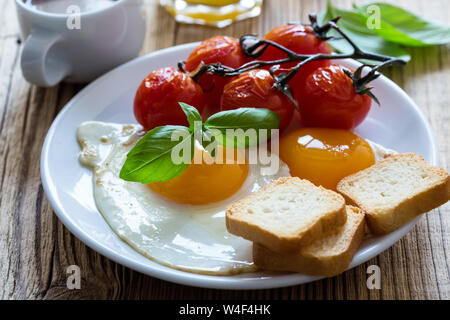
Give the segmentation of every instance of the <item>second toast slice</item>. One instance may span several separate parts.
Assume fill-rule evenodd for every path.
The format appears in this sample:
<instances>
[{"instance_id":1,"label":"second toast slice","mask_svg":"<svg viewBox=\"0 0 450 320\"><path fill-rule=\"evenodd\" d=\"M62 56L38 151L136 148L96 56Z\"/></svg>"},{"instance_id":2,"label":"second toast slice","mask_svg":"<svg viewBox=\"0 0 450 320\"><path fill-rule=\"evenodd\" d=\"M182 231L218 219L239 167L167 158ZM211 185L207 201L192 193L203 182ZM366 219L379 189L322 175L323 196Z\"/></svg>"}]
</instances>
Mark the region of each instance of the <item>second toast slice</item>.
<instances>
[{"instance_id":1,"label":"second toast slice","mask_svg":"<svg viewBox=\"0 0 450 320\"><path fill-rule=\"evenodd\" d=\"M311 275L317 275L330 277L344 272L348 267L354 255L363 239L365 230L365 223L364 214L359 208L351 206L346 206L347 221L343 226L317 240L310 245L299 248L297 252L292 254L279 253L266 248L258 243L253 243L253 258L257 266L264 270L291 271Z\"/></svg>"},{"instance_id":2,"label":"second toast slice","mask_svg":"<svg viewBox=\"0 0 450 320\"><path fill-rule=\"evenodd\" d=\"M299 246L309 244L331 230L343 225L346 221L345 202L344 198L336 192L319 187L306 180L302 180L295 177L285 177L272 182L257 192L233 204L226 212L226 226L230 233L261 244L277 252L292 252L298 250Z\"/></svg>"}]
</instances>

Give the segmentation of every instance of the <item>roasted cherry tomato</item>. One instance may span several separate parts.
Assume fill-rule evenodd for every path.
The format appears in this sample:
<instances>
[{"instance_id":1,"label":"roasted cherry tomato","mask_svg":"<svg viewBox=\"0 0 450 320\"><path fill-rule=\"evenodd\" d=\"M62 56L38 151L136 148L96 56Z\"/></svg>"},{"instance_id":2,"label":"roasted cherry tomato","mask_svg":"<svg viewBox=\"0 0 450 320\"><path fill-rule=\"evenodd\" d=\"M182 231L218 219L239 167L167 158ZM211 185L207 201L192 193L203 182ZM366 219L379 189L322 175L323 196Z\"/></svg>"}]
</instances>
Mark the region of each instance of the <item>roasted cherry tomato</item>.
<instances>
[{"instance_id":1,"label":"roasted cherry tomato","mask_svg":"<svg viewBox=\"0 0 450 320\"><path fill-rule=\"evenodd\" d=\"M288 126L293 115L294 105L285 94L273 87L274 83L274 79L267 70L261 69L257 69L243 73L227 84L224 88L221 100L221 110L230 110L243 107L266 108L276 112L280 118L279 130L282 131Z\"/></svg>"},{"instance_id":2,"label":"roasted cherry tomato","mask_svg":"<svg viewBox=\"0 0 450 320\"><path fill-rule=\"evenodd\" d=\"M158 126L169 125L187 125L188 123L186 116L180 107L179 102L184 102L197 108L199 112L202 112L204 105L204 95L200 86L188 75L173 68L163 68L150 73L143 81L137 91L134 102L134 113L137 120L146 130L150 130Z\"/></svg>"},{"instance_id":3,"label":"roasted cherry tomato","mask_svg":"<svg viewBox=\"0 0 450 320\"><path fill-rule=\"evenodd\" d=\"M233 68L239 67L248 60L241 48L238 40L234 38L226 36L215 36L204 41L191 52L186 62L185 69L190 72L196 70L201 63L207 64L218 63ZM219 108L221 94L225 85L230 79L226 78L204 74L199 78L200 85L204 89L206 102L212 111L217 111Z\"/></svg>"},{"instance_id":4,"label":"roasted cherry tomato","mask_svg":"<svg viewBox=\"0 0 450 320\"><path fill-rule=\"evenodd\" d=\"M372 100L367 94L361 95L356 92L351 79L344 72L344 67L333 64L332 65L317 69L307 77L305 84L300 91L300 96L298 100L301 119L305 126L323 127L332 128L338 128L350 130L354 128L362 122L368 114Z\"/></svg>"},{"instance_id":5,"label":"roasted cherry tomato","mask_svg":"<svg viewBox=\"0 0 450 320\"><path fill-rule=\"evenodd\" d=\"M312 27L296 24L286 24L276 27L266 34L264 38L265 40L269 40L279 44L296 53L301 54L315 54L319 53L330 54L332 51L326 41L321 40L315 35ZM310 62L303 66L289 83L294 92L295 97L299 95L298 90L299 87L303 86L305 80L308 75L319 67L323 67L330 64L330 60L322 60ZM264 52L260 58L262 60L268 61L282 59L287 57L286 53L270 45ZM281 65L281 67L283 72L287 72L290 70L285 70L293 67L300 62L291 62Z\"/></svg>"}]
</instances>

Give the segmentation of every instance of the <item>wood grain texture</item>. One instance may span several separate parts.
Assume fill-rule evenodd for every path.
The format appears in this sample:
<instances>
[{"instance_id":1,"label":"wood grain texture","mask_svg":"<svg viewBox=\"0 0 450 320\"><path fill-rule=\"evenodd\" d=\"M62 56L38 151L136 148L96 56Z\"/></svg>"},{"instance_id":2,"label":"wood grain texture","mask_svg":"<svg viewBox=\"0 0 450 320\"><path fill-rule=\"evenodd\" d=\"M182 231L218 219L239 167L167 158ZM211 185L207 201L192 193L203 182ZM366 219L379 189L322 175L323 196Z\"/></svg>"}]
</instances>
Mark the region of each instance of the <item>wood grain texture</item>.
<instances>
[{"instance_id":1,"label":"wood grain texture","mask_svg":"<svg viewBox=\"0 0 450 320\"><path fill-rule=\"evenodd\" d=\"M43 192L39 169L40 152L48 128L59 111L83 86L64 84L48 89L38 88L27 83L21 74L19 60L22 44L18 40L19 34L13 1L0 1L0 298L5 299L386 299L450 299L450 204L445 205L424 217L402 240L375 258L339 276L304 285L272 290L238 291L212 290L176 285L147 276L119 265L91 250L69 233L53 212ZM387 70L386 74L403 88L419 106L428 119L435 133L439 146L441 167L449 169L450 160L450 118L450 53L448 45L423 49L412 49L413 60L405 67ZM148 31L142 54L177 44L200 40L219 34L238 36L247 33L263 34L274 26L289 21L306 21L307 14L324 8L326 0L266 0L262 16L237 23L223 30L176 24L168 14L153 1L148 0L146 4ZM425 17L444 23L450 21L450 2L446 0L402 0L393 2ZM82 277L81 290L67 290L66 285L66 267L73 264L80 266ZM381 290L368 290L366 284L366 268L373 264L380 266L382 273ZM334 0L337 6L350 8L352 0Z\"/></svg>"}]
</instances>

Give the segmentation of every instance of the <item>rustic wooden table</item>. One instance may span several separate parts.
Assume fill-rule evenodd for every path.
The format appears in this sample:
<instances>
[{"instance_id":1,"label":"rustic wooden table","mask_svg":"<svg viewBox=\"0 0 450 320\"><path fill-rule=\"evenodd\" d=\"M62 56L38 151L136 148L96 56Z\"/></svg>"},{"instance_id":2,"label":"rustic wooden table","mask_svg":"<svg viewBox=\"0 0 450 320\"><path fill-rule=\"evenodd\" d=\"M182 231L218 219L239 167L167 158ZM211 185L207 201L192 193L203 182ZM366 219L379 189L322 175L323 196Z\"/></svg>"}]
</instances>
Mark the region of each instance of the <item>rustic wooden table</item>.
<instances>
[{"instance_id":1,"label":"rustic wooden table","mask_svg":"<svg viewBox=\"0 0 450 320\"><path fill-rule=\"evenodd\" d=\"M19 58L23 44L19 40L19 34L13 0L0 1L0 298L9 299L243 299L450 299L450 203L426 215L404 238L382 254L364 264L336 277L304 285L272 290L240 291L210 290L177 285L146 276L111 261L87 247L70 233L55 216L43 191L39 168L41 147L48 129L58 112L83 86L66 84L47 89L35 87L24 80L20 68ZM403 88L419 106L430 122L439 145L441 166L448 170L450 162L450 98L450 55L449 46L411 50L414 59L405 67L387 70L386 74ZM273 27L288 21L306 21L307 14L324 9L326 0L265 0L263 14L258 18L237 23L223 30L178 24L153 1L147 1L147 35L142 54L182 43L201 40L217 34L238 36L247 33L263 34ZM425 17L443 23L450 22L450 2L446 0L399 0L391 1ZM66 267L74 264L80 266L82 274L81 290L66 289ZM373 263L381 267L381 290L368 290L366 284L366 268ZM352 0L334 0L337 6L350 8Z\"/></svg>"}]
</instances>

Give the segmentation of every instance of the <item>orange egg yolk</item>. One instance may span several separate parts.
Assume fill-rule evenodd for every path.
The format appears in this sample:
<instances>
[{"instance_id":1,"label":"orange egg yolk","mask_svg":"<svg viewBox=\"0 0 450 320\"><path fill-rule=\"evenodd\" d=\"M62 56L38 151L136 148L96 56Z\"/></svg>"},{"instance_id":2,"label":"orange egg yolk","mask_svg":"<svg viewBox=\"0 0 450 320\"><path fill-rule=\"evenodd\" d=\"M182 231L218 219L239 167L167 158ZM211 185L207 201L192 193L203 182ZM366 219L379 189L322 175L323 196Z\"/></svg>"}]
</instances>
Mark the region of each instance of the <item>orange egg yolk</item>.
<instances>
[{"instance_id":1,"label":"orange egg yolk","mask_svg":"<svg viewBox=\"0 0 450 320\"><path fill-rule=\"evenodd\" d=\"M313 128L304 128L293 131L280 139L280 158L288 165L291 175L309 180L317 185L321 185L326 188L332 189L336 189L337 184L342 178L375 164L375 156L368 142L355 134L348 131L335 129Z\"/></svg>"},{"instance_id":2,"label":"orange egg yolk","mask_svg":"<svg viewBox=\"0 0 450 320\"><path fill-rule=\"evenodd\" d=\"M151 190L164 197L181 204L200 205L221 201L231 196L239 190L246 179L249 171L249 167L244 154L237 154L243 151L218 147L217 154L215 159L207 152L196 147L193 162L180 175L170 180L163 182L152 183L148 185ZM244 159L244 161L236 161L239 159ZM201 160L194 162L196 158Z\"/></svg>"}]
</instances>

